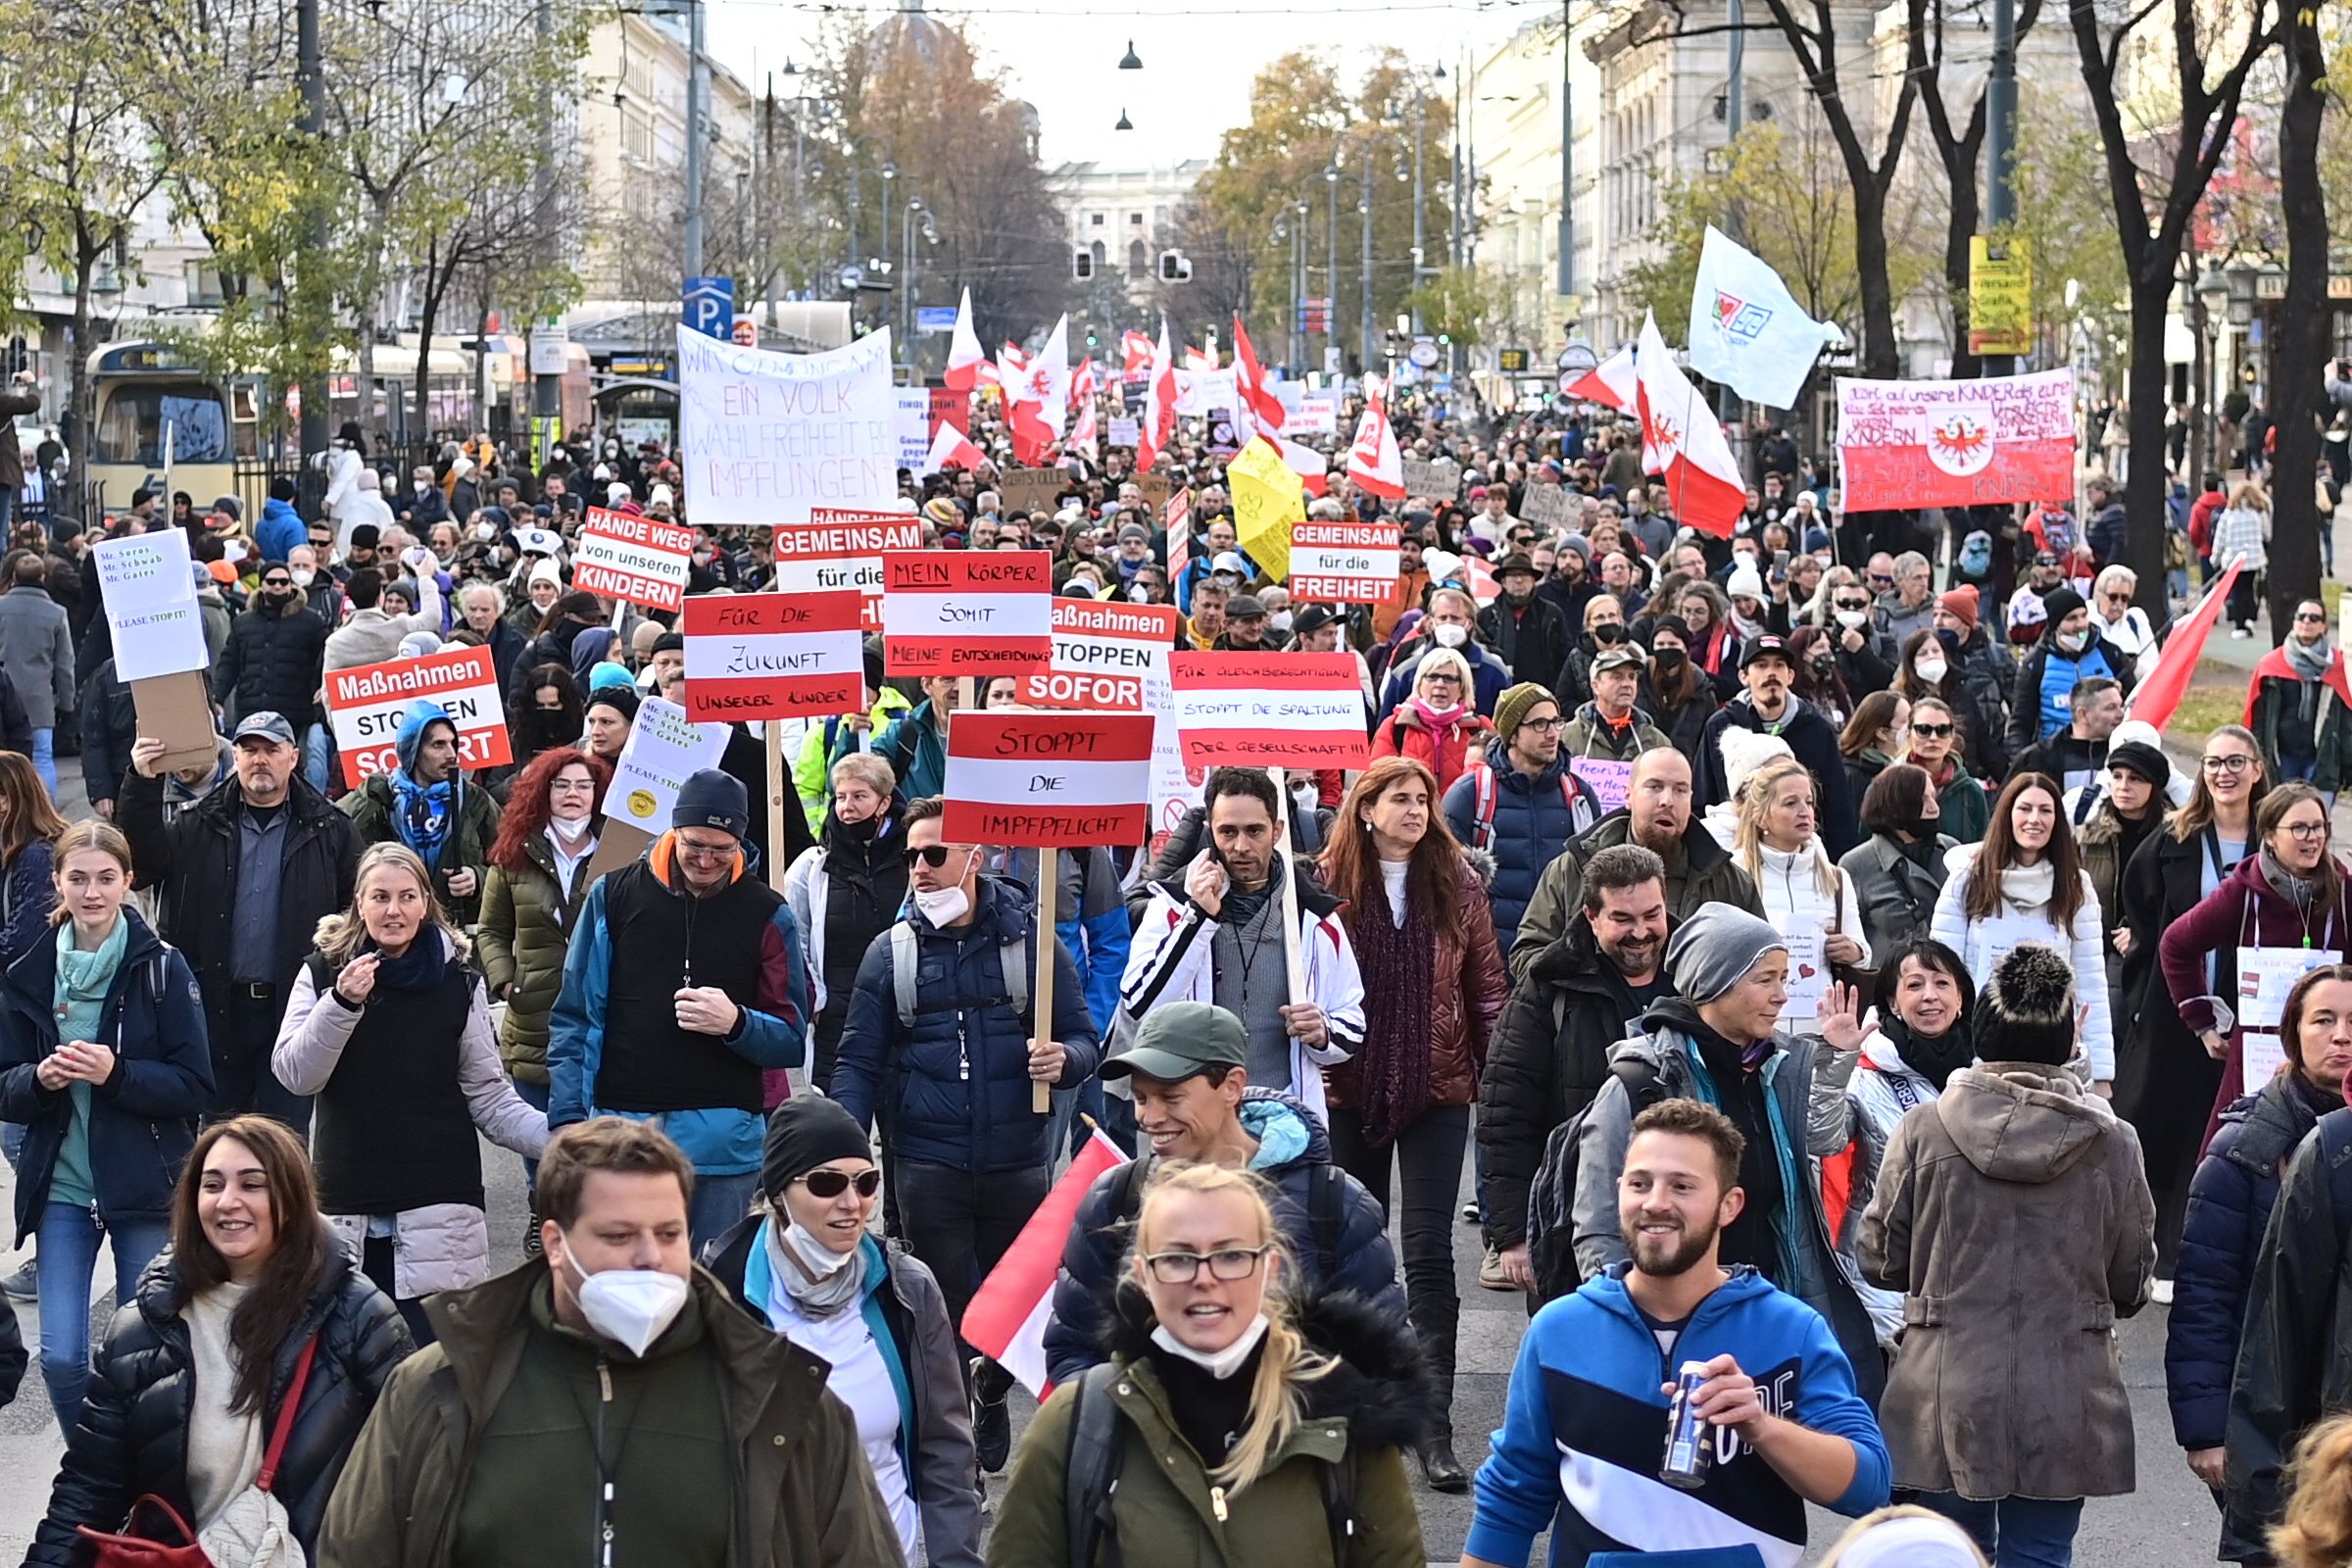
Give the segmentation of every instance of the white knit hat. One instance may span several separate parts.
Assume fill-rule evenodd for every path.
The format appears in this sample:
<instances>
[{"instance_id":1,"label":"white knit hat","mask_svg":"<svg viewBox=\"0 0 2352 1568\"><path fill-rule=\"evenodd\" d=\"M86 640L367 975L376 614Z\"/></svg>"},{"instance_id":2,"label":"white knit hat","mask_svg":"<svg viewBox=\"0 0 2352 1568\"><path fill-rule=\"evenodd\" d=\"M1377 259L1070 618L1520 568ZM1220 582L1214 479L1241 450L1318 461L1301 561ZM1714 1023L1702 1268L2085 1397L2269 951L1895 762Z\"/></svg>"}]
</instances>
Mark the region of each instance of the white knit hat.
<instances>
[{"instance_id":1,"label":"white knit hat","mask_svg":"<svg viewBox=\"0 0 2352 1568\"><path fill-rule=\"evenodd\" d=\"M1718 741L1724 764L1728 799L1736 801L1746 779L1767 762L1779 758L1793 758L1792 748L1782 737L1728 724Z\"/></svg>"}]
</instances>

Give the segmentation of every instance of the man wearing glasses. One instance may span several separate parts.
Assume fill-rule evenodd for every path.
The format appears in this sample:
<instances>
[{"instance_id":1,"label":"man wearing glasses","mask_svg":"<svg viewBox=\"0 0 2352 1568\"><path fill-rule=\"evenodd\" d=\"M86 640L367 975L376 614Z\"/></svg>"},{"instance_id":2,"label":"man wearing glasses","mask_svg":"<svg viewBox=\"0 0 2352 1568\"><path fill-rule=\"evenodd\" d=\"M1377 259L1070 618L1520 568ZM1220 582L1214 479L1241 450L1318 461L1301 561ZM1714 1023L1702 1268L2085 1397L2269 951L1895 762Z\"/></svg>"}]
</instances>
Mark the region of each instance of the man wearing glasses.
<instances>
[{"instance_id":1,"label":"man wearing glasses","mask_svg":"<svg viewBox=\"0 0 2352 1568\"><path fill-rule=\"evenodd\" d=\"M678 791L669 828L641 858L596 881L580 913L549 1027L550 1125L557 1128L604 1114L658 1120L695 1165L688 1220L695 1248L744 1218L758 1184L766 1108L782 1097L781 1070L801 1063L811 1001L803 934L782 896L747 871L743 841L750 828L748 797L741 782L715 768L692 774Z\"/></svg>"},{"instance_id":2,"label":"man wearing glasses","mask_svg":"<svg viewBox=\"0 0 2352 1568\"><path fill-rule=\"evenodd\" d=\"M1443 807L1450 828L1461 844L1493 854L1495 863L1489 890L1496 940L1508 953L1522 915L1544 869L1565 850L1569 841L1598 821L1605 809L1591 786L1576 775L1562 756L1563 720L1559 702L1538 682L1524 682L1507 689L1496 703L1495 723L1505 765L1477 769L1456 780L1444 796Z\"/></svg>"},{"instance_id":3,"label":"man wearing glasses","mask_svg":"<svg viewBox=\"0 0 2352 1568\"><path fill-rule=\"evenodd\" d=\"M2297 605L2288 638L2261 660L2250 681L2245 723L2253 731L2272 779L2310 782L2332 799L2352 774L2352 683L2347 680L2345 655L2330 644L2326 611L2318 601L2306 600Z\"/></svg>"},{"instance_id":4,"label":"man wearing glasses","mask_svg":"<svg viewBox=\"0 0 2352 1568\"><path fill-rule=\"evenodd\" d=\"M318 722L316 695L320 688L328 626L320 616L307 608L307 594L294 583L289 564L271 560L262 565L259 590L243 614L236 615L211 676L212 698L232 724L246 714L269 711L285 715L299 736Z\"/></svg>"},{"instance_id":5,"label":"man wearing glasses","mask_svg":"<svg viewBox=\"0 0 2352 1568\"><path fill-rule=\"evenodd\" d=\"M829 1092L862 1128L880 1115L885 1155L908 1248L938 1278L952 1321L960 1323L978 1281L994 1269L1045 1198L1050 1186L1050 1111L1039 1109L1034 1086L1075 1087L1093 1075L1101 1054L1081 977L1065 946L1053 943L1055 975L1050 1027L1039 1028L1032 989L1037 960L1035 900L1020 883L981 873L981 846L947 842L942 802L937 797L913 801L904 813L911 913L876 938L860 962ZM1001 1470L1009 1453L1008 1373L975 1355L966 1375L975 1397L974 1443L982 1470ZM758 1136L753 1137L751 1169L758 1167Z\"/></svg>"}]
</instances>

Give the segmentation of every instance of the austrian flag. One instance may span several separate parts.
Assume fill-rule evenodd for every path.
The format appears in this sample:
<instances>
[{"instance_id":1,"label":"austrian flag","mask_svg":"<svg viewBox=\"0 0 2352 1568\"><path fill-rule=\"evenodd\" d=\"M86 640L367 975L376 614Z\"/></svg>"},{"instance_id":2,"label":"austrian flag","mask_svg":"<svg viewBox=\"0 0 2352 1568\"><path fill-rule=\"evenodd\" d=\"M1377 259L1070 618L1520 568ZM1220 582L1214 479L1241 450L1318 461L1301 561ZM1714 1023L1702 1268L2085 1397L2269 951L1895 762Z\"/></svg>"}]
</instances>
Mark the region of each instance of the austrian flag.
<instances>
[{"instance_id":1,"label":"austrian flag","mask_svg":"<svg viewBox=\"0 0 2352 1568\"><path fill-rule=\"evenodd\" d=\"M1728 539L1744 507L1745 493L1738 464L1714 412L1676 366L1651 314L1645 319L1636 358L1645 471L1664 477L1672 510L1678 521Z\"/></svg>"},{"instance_id":2,"label":"austrian flag","mask_svg":"<svg viewBox=\"0 0 2352 1568\"><path fill-rule=\"evenodd\" d=\"M1044 1348L1044 1332L1052 1316L1052 1298L1064 1247L1075 1227L1080 1203L1098 1177L1127 1162L1127 1156L1100 1131L1095 1131L971 1299L959 1328L968 1343L995 1360L1042 1401L1051 1390Z\"/></svg>"}]
</instances>

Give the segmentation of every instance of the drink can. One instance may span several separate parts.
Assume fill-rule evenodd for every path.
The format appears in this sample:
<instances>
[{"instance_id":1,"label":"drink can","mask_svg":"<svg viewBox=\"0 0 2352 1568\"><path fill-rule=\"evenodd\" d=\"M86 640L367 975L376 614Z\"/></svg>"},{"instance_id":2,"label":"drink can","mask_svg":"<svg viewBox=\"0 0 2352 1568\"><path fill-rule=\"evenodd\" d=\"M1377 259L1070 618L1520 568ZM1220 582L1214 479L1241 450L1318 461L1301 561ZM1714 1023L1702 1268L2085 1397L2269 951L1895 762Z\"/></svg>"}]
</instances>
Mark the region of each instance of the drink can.
<instances>
[{"instance_id":1,"label":"drink can","mask_svg":"<svg viewBox=\"0 0 2352 1568\"><path fill-rule=\"evenodd\" d=\"M1704 1364L1690 1360L1681 1366L1670 1407L1667 1437L1658 1479L1684 1490L1696 1490L1705 1484L1712 1454L1712 1428L1695 1414L1690 1404L1698 1389L1708 1380Z\"/></svg>"}]
</instances>

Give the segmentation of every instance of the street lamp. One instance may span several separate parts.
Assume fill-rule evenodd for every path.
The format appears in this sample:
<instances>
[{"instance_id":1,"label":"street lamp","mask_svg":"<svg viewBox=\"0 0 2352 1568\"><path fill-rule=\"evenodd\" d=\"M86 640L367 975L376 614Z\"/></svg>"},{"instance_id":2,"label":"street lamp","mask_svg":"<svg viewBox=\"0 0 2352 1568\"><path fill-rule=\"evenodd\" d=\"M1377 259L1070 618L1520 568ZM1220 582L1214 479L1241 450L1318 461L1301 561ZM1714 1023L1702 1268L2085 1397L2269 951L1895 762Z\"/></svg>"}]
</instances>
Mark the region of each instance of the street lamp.
<instances>
[{"instance_id":1,"label":"street lamp","mask_svg":"<svg viewBox=\"0 0 2352 1568\"><path fill-rule=\"evenodd\" d=\"M914 270L915 260L913 248L917 217L926 211L920 197L908 197L903 209L900 264L901 320L901 339L906 363L912 364L911 338L913 321Z\"/></svg>"},{"instance_id":2,"label":"street lamp","mask_svg":"<svg viewBox=\"0 0 2352 1568\"><path fill-rule=\"evenodd\" d=\"M1119 118L1113 128L1117 131L1131 131L1134 127L1123 106Z\"/></svg>"},{"instance_id":3,"label":"street lamp","mask_svg":"<svg viewBox=\"0 0 2352 1568\"><path fill-rule=\"evenodd\" d=\"M1340 175L1338 151L1335 147L1333 162L1324 171L1328 201L1325 345L1327 362L1335 360L1339 341L1336 328L1337 275L1337 185Z\"/></svg>"},{"instance_id":4,"label":"street lamp","mask_svg":"<svg viewBox=\"0 0 2352 1568\"><path fill-rule=\"evenodd\" d=\"M1133 40L1129 39L1126 54L1118 63L1117 69L1124 71L1140 71L1144 66L1135 49Z\"/></svg>"}]
</instances>

